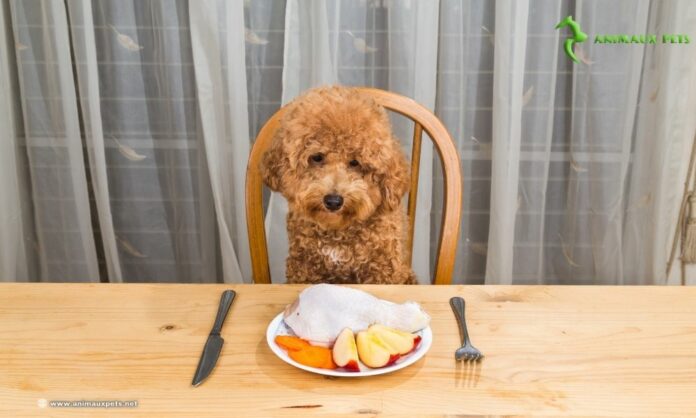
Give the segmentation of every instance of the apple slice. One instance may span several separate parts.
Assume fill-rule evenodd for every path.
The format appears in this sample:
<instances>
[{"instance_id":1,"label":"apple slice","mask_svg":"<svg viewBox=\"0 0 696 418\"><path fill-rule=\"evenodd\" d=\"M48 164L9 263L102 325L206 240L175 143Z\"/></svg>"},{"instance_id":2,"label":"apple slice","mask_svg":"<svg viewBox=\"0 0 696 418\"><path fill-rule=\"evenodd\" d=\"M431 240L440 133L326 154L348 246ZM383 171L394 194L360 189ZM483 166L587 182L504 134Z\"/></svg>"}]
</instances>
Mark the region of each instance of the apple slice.
<instances>
[{"instance_id":1,"label":"apple slice","mask_svg":"<svg viewBox=\"0 0 696 418\"><path fill-rule=\"evenodd\" d=\"M332 351L333 360L338 367L342 367L350 371L359 372L360 370L358 362L358 351L353 331L349 328L345 328L338 336L334 344Z\"/></svg>"},{"instance_id":2,"label":"apple slice","mask_svg":"<svg viewBox=\"0 0 696 418\"><path fill-rule=\"evenodd\" d=\"M376 335L390 350L391 354L397 354L401 356L408 354L417 347L421 340L420 336L384 326L379 324L374 324L368 328L368 333Z\"/></svg>"},{"instance_id":3,"label":"apple slice","mask_svg":"<svg viewBox=\"0 0 696 418\"><path fill-rule=\"evenodd\" d=\"M361 331L357 335L356 339L358 352L360 360L367 366L373 368L378 368L390 365L396 361L400 356L392 352L376 334L365 331Z\"/></svg>"}]
</instances>

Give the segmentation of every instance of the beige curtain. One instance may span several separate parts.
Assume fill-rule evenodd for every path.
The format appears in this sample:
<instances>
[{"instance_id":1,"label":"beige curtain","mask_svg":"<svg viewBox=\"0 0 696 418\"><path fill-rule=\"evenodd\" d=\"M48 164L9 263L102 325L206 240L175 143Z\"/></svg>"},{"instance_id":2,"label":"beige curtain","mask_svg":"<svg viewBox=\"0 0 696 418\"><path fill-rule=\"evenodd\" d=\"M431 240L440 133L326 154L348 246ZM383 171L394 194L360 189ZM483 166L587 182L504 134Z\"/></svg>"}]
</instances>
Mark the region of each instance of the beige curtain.
<instances>
[{"instance_id":1,"label":"beige curtain","mask_svg":"<svg viewBox=\"0 0 696 418\"><path fill-rule=\"evenodd\" d=\"M9 0L0 8L0 219L0 281L249 282L251 277L244 208L244 178L249 150L260 127L281 106L309 87L329 83L376 86L410 96L434 111L451 132L460 154L464 179L462 224L454 276L456 283L571 284L678 284L679 272L667 279L664 270L696 122L696 58L694 43L675 45L594 45L592 36L603 33L690 33L696 25L696 3L686 0L551 1L407 0L288 0L222 1L51 0L32 2ZM414 267L422 283L430 282L442 208L442 178L437 157L427 145L421 160ZM286 248L283 199L269 196L267 219L273 280L282 283ZM581 63L571 62L561 50L569 29L555 30L556 23L571 14L590 38L575 48ZM408 151L412 125L395 115L393 126Z\"/></svg>"}]
</instances>

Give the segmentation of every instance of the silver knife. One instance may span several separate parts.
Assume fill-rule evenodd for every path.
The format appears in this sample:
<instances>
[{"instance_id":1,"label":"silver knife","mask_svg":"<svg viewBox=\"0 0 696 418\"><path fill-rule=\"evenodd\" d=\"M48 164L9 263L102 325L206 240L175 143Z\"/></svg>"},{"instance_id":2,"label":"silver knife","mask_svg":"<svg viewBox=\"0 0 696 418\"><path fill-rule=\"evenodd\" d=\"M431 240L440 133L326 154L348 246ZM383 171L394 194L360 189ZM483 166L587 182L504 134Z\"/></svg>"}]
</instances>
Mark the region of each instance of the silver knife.
<instances>
[{"instance_id":1,"label":"silver knife","mask_svg":"<svg viewBox=\"0 0 696 418\"><path fill-rule=\"evenodd\" d=\"M220 334L223 323L232 304L237 293L232 290L225 290L222 294L214 325L208 337L198 364L192 383L193 386L198 386L203 380L207 378L212 371L220 354L224 340Z\"/></svg>"}]
</instances>

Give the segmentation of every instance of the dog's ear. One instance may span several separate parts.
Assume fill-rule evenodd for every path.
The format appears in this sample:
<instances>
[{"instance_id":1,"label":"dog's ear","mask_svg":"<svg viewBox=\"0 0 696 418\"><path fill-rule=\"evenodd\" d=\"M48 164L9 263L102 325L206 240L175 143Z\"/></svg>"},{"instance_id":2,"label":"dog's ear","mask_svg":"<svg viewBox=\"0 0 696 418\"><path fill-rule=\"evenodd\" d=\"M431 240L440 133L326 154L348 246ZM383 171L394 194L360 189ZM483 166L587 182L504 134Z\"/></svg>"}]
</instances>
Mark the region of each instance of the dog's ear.
<instances>
[{"instance_id":1,"label":"dog's ear","mask_svg":"<svg viewBox=\"0 0 696 418\"><path fill-rule=\"evenodd\" d=\"M393 140L393 148L385 161L381 184L381 190L383 199L382 204L386 211L392 211L398 209L401 204L401 200L408 190L410 178L408 164L405 155L401 149L397 139Z\"/></svg>"},{"instance_id":2,"label":"dog's ear","mask_svg":"<svg viewBox=\"0 0 696 418\"><path fill-rule=\"evenodd\" d=\"M273 139L269 148L264 155L261 164L261 171L264 183L273 191L280 191L282 179L283 176L288 164L287 157L283 149L284 135L285 137L284 131L281 127L277 132Z\"/></svg>"}]
</instances>

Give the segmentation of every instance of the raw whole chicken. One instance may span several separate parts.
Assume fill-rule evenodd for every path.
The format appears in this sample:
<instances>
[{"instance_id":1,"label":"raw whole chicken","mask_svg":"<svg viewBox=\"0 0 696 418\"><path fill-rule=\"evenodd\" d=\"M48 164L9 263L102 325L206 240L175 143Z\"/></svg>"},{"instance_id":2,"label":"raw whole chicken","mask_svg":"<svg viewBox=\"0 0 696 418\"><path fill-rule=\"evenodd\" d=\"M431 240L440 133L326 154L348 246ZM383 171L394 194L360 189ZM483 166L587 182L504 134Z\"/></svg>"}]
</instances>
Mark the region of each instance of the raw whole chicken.
<instances>
[{"instance_id":1,"label":"raw whole chicken","mask_svg":"<svg viewBox=\"0 0 696 418\"><path fill-rule=\"evenodd\" d=\"M409 302L398 304L377 298L363 291L347 287L327 284L317 284L302 291L295 302L287 307L284 313L284 322L296 335L308 341L313 345L330 346L342 330L347 327L356 332L367 329L371 325L376 323L407 332L414 332L427 327L430 321L430 316L422 310L419 304L414 302Z\"/></svg>"}]
</instances>

